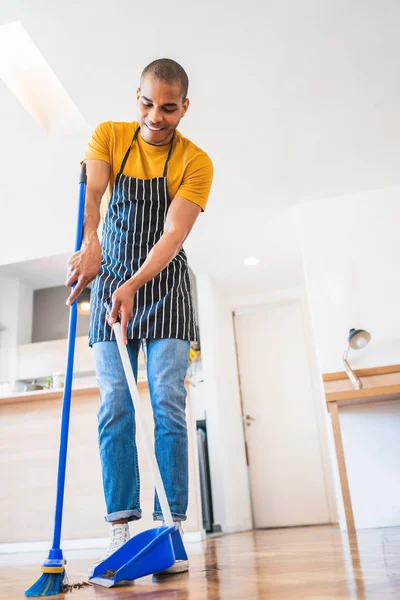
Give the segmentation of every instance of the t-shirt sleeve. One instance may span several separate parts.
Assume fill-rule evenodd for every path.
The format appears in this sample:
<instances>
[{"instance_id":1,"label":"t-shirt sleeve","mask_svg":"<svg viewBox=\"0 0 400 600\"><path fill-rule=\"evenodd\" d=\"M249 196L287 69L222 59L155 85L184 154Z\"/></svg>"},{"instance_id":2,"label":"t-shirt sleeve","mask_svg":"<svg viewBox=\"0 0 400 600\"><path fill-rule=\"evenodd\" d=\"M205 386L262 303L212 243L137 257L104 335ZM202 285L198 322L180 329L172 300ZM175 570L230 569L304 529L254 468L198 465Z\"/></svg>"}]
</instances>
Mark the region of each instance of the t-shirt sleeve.
<instances>
[{"instance_id":1,"label":"t-shirt sleeve","mask_svg":"<svg viewBox=\"0 0 400 600\"><path fill-rule=\"evenodd\" d=\"M110 146L111 122L104 122L97 126L88 144L85 155L85 160L90 159L95 159L102 160L112 165L111 150Z\"/></svg>"},{"instance_id":2,"label":"t-shirt sleeve","mask_svg":"<svg viewBox=\"0 0 400 600\"><path fill-rule=\"evenodd\" d=\"M188 164L185 171L183 180L176 194L189 200L201 207L202 211L204 211L207 203L213 178L213 165L211 160L206 153L202 152L196 155Z\"/></svg>"}]
</instances>

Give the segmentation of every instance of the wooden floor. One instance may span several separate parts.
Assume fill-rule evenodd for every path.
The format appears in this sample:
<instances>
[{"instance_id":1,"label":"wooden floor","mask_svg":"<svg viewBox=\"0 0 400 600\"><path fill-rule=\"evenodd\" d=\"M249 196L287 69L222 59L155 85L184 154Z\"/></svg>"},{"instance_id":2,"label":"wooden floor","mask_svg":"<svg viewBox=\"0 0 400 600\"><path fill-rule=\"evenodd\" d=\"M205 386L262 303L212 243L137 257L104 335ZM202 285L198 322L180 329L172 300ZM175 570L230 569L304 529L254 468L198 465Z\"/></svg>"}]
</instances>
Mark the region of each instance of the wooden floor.
<instances>
[{"instance_id":1,"label":"wooden floor","mask_svg":"<svg viewBox=\"0 0 400 600\"><path fill-rule=\"evenodd\" d=\"M96 586L74 591L64 597L71 600L126 600L130 599L147 600L206 600L222 599L226 600L265 599L271 600L290 599L302 600L315 599L400 599L400 528L393 528L374 530L363 530L350 538L335 528L325 527L311 527L275 530L261 530L206 539L202 544L186 544L191 563L190 573L172 576L161 580L151 576L138 580L131 587L106 589ZM22 555L14 554L0 556L0 600L23 599L23 591L40 573L40 563L45 557L39 552ZM71 583L84 580L87 567L98 554L96 550L66 552L68 561L67 572Z\"/></svg>"}]
</instances>

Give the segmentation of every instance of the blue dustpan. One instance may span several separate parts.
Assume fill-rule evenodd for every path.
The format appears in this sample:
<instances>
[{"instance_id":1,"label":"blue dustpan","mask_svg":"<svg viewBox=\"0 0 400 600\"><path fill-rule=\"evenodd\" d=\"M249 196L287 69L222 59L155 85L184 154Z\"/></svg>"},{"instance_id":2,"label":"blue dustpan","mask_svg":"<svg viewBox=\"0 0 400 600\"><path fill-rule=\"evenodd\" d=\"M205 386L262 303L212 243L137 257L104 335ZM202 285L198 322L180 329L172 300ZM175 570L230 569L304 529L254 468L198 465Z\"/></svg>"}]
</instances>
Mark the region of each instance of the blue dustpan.
<instances>
[{"instance_id":1,"label":"blue dustpan","mask_svg":"<svg viewBox=\"0 0 400 600\"><path fill-rule=\"evenodd\" d=\"M173 521L157 462L146 430L139 396L132 368L126 347L122 341L121 326L118 321L113 327L120 355L135 410L135 417L140 429L150 467L166 526L155 528L142 532L129 540L109 557L96 567L89 582L106 587L111 587L122 581L128 581L163 571L173 565L176 560L187 560L187 556L179 530Z\"/></svg>"},{"instance_id":2,"label":"blue dustpan","mask_svg":"<svg viewBox=\"0 0 400 600\"><path fill-rule=\"evenodd\" d=\"M187 557L180 534L176 525L153 528L142 532L129 540L108 558L96 567L90 582L105 587L111 587L122 581L132 580L165 570L171 566L178 559L186 561Z\"/></svg>"}]
</instances>

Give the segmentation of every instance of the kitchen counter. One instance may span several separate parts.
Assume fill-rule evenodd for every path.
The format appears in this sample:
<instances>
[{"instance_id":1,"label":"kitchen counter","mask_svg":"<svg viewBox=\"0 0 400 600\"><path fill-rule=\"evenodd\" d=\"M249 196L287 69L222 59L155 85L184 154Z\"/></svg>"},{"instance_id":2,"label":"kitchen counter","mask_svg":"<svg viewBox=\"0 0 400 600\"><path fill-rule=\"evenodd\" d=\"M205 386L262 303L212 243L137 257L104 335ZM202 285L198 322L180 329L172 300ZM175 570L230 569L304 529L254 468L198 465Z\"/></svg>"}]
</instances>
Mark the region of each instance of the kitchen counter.
<instances>
[{"instance_id":1,"label":"kitchen counter","mask_svg":"<svg viewBox=\"0 0 400 600\"><path fill-rule=\"evenodd\" d=\"M61 399L63 396L64 388L58 389L46 389L20 393L4 397L0 397L0 405L17 403L41 400L52 400ZM90 386L82 386L73 388L72 395L74 398L92 393L96 393L99 391L97 385L92 385ZM139 389L147 386L147 380L139 380L138 385Z\"/></svg>"}]
</instances>

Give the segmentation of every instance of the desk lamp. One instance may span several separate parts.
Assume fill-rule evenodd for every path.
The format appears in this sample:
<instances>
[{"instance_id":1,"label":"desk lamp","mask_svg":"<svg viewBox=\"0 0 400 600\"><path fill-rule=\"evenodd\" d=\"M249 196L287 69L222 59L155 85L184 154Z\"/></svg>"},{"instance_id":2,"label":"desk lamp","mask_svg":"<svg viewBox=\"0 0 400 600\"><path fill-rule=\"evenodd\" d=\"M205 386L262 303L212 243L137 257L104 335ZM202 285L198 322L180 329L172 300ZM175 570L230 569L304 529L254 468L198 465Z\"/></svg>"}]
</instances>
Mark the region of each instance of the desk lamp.
<instances>
[{"instance_id":1,"label":"desk lamp","mask_svg":"<svg viewBox=\"0 0 400 600\"><path fill-rule=\"evenodd\" d=\"M357 391L362 388L362 383L359 377L355 373L350 366L347 360L347 358L350 348L358 350L367 346L371 338L371 335L368 331L360 329L353 329L355 328L349 330L348 344L349 344L343 355L343 361L346 373Z\"/></svg>"}]
</instances>

